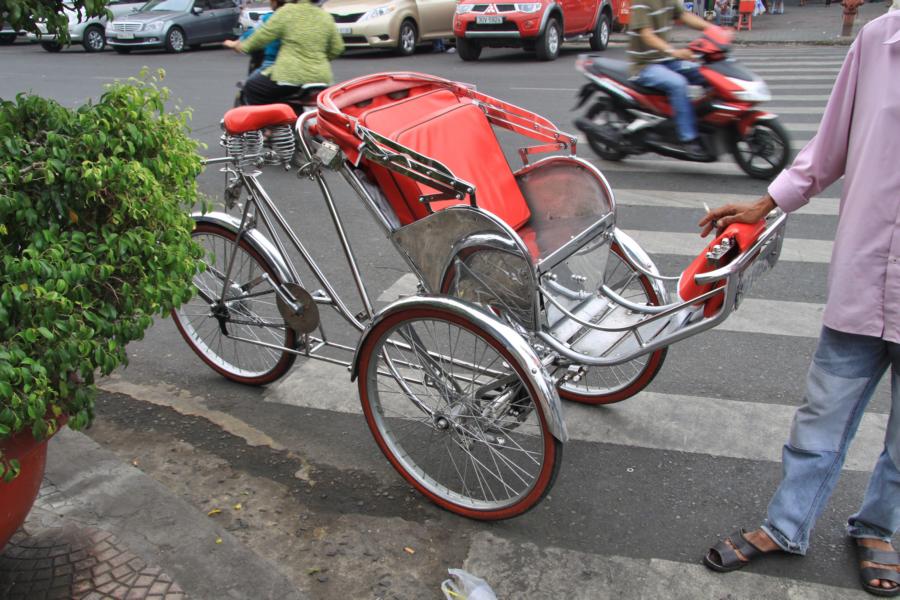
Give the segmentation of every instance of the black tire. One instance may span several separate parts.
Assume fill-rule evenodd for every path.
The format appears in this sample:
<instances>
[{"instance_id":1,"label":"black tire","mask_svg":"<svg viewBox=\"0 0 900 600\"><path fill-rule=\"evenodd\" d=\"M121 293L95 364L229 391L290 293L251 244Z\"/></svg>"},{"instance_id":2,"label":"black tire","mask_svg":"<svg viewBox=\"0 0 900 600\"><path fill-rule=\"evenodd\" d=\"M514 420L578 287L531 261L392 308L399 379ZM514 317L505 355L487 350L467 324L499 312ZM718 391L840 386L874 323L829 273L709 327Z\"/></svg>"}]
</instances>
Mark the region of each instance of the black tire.
<instances>
[{"instance_id":1,"label":"black tire","mask_svg":"<svg viewBox=\"0 0 900 600\"><path fill-rule=\"evenodd\" d=\"M198 223L191 237L206 250L207 269L194 275L195 287L202 292L171 312L172 318L184 339L195 353L211 368L231 381L251 385L261 385L271 383L285 374L293 364L297 355L291 352L237 341L225 335L225 331L240 338L260 340L278 347L295 348L297 334L285 324L276 307L274 287L282 283L277 271L244 236L236 249L240 256L234 260L233 281L225 296L226 301L220 304L223 294L221 279L216 268L228 263L234 247L235 234L219 225L210 223ZM257 282L252 291L239 282ZM261 278L265 273L269 279ZM210 309L212 303L216 308Z\"/></svg>"},{"instance_id":2,"label":"black tire","mask_svg":"<svg viewBox=\"0 0 900 600\"><path fill-rule=\"evenodd\" d=\"M171 27L166 34L165 41L165 50L169 53L179 53L183 52L187 43L184 31L179 27Z\"/></svg>"},{"instance_id":3,"label":"black tire","mask_svg":"<svg viewBox=\"0 0 900 600\"><path fill-rule=\"evenodd\" d=\"M90 53L102 51L106 46L106 40L103 28L97 25L91 25L85 29L83 35L82 46L84 47L85 51Z\"/></svg>"},{"instance_id":4,"label":"black tire","mask_svg":"<svg viewBox=\"0 0 900 600\"><path fill-rule=\"evenodd\" d=\"M593 123L601 119L606 123L614 122L623 124L619 129L624 129L624 122L608 98L603 98L594 103L590 108L586 114L586 118ZM620 161L627 155L623 151L608 145L604 142L593 135L586 133L588 143L592 150L599 156L605 160L615 162Z\"/></svg>"},{"instance_id":5,"label":"black tire","mask_svg":"<svg viewBox=\"0 0 900 600\"><path fill-rule=\"evenodd\" d=\"M611 29L611 23L609 15L606 12L602 12L598 20L590 40L590 48L595 51L602 51L606 49L608 45Z\"/></svg>"},{"instance_id":6,"label":"black tire","mask_svg":"<svg viewBox=\"0 0 900 600\"><path fill-rule=\"evenodd\" d=\"M412 20L408 19L401 23L398 34L397 46L396 51L400 56L410 56L415 53L418 41L418 33L416 25Z\"/></svg>"},{"instance_id":7,"label":"black tire","mask_svg":"<svg viewBox=\"0 0 900 600\"><path fill-rule=\"evenodd\" d=\"M17 34L13 33L5 33L0 35L0 45L9 45L13 44L16 40Z\"/></svg>"},{"instance_id":8,"label":"black tire","mask_svg":"<svg viewBox=\"0 0 900 600\"><path fill-rule=\"evenodd\" d=\"M562 44L562 29L558 17L550 17L544 30L538 37L535 49L536 53L537 59L541 61L550 61L554 60L558 57L561 44Z\"/></svg>"},{"instance_id":9,"label":"black tire","mask_svg":"<svg viewBox=\"0 0 900 600\"><path fill-rule=\"evenodd\" d=\"M119 46L113 46L114 51L119 54L126 55L124 54L128 54L131 52L131 48Z\"/></svg>"},{"instance_id":10,"label":"black tire","mask_svg":"<svg viewBox=\"0 0 900 600\"><path fill-rule=\"evenodd\" d=\"M41 47L46 51L52 53L56 53L61 51L63 47L61 43L55 42L41 42Z\"/></svg>"},{"instance_id":11,"label":"black tire","mask_svg":"<svg viewBox=\"0 0 900 600\"><path fill-rule=\"evenodd\" d=\"M464 61L477 61L481 55L482 47L479 42L465 39L466 38L456 37L456 47L459 57Z\"/></svg>"},{"instance_id":12,"label":"black tire","mask_svg":"<svg viewBox=\"0 0 900 600\"><path fill-rule=\"evenodd\" d=\"M771 119L755 122L743 137L735 134L732 143L732 154L736 162L745 173L754 178L765 180L770 180L783 170L791 158L790 138L786 130L777 119Z\"/></svg>"}]
</instances>

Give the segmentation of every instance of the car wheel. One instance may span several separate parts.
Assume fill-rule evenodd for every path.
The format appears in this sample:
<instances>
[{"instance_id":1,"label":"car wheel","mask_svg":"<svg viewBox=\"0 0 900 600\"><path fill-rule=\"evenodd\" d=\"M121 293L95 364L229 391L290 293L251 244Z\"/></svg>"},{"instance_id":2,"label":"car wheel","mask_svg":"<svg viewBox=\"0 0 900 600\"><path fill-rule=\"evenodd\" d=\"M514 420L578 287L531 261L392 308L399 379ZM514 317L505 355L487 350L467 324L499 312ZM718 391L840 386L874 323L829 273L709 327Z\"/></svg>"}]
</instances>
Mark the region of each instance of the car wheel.
<instances>
[{"instance_id":1,"label":"car wheel","mask_svg":"<svg viewBox=\"0 0 900 600\"><path fill-rule=\"evenodd\" d=\"M562 40L561 28L559 20L554 16L548 22L544 31L539 37L535 48L538 60L545 61L550 61L557 58Z\"/></svg>"},{"instance_id":2,"label":"car wheel","mask_svg":"<svg viewBox=\"0 0 900 600\"><path fill-rule=\"evenodd\" d=\"M16 39L17 35L14 33L8 33L4 34L0 34L0 45L10 45L14 43Z\"/></svg>"},{"instance_id":3,"label":"car wheel","mask_svg":"<svg viewBox=\"0 0 900 600\"><path fill-rule=\"evenodd\" d=\"M106 40L102 27L91 25L84 31L82 44L86 52L98 52L103 50L106 45Z\"/></svg>"},{"instance_id":4,"label":"car wheel","mask_svg":"<svg viewBox=\"0 0 900 600\"><path fill-rule=\"evenodd\" d=\"M53 53L59 52L63 47L61 43L55 42L41 42L41 46L45 51Z\"/></svg>"},{"instance_id":5,"label":"car wheel","mask_svg":"<svg viewBox=\"0 0 900 600\"><path fill-rule=\"evenodd\" d=\"M131 48L118 46L114 46L113 48L116 53L124 55L125 54L129 54L131 50Z\"/></svg>"},{"instance_id":6,"label":"car wheel","mask_svg":"<svg viewBox=\"0 0 900 600\"><path fill-rule=\"evenodd\" d=\"M397 52L403 56L409 56L415 53L417 42L417 29L415 23L410 20L406 20L401 25L399 30L398 39Z\"/></svg>"},{"instance_id":7,"label":"car wheel","mask_svg":"<svg viewBox=\"0 0 900 600\"><path fill-rule=\"evenodd\" d=\"M609 41L611 26L609 16L605 13L601 13L590 40L590 46L593 51L602 51L607 48Z\"/></svg>"},{"instance_id":8,"label":"car wheel","mask_svg":"<svg viewBox=\"0 0 900 600\"><path fill-rule=\"evenodd\" d=\"M180 53L184 51L186 43L185 36L183 30L178 27L172 27L165 36L165 48L168 53Z\"/></svg>"},{"instance_id":9,"label":"car wheel","mask_svg":"<svg viewBox=\"0 0 900 600\"><path fill-rule=\"evenodd\" d=\"M478 41L468 40L466 38L456 37L456 46L459 57L464 61L477 61L480 56L482 50L482 46Z\"/></svg>"}]
</instances>

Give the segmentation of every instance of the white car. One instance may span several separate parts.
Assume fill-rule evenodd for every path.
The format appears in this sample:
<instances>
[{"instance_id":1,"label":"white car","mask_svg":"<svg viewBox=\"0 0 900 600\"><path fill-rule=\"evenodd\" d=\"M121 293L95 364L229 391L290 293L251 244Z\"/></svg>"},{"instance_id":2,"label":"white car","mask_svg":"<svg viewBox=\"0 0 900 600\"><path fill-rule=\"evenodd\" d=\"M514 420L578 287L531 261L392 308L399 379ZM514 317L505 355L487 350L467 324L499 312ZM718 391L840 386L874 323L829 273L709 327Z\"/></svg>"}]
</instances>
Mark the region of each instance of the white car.
<instances>
[{"instance_id":1,"label":"white car","mask_svg":"<svg viewBox=\"0 0 900 600\"><path fill-rule=\"evenodd\" d=\"M256 28L261 24L263 16L272 12L271 5L267 2L263 4L251 4L242 6L239 21L239 29L242 34L252 28Z\"/></svg>"},{"instance_id":2,"label":"white car","mask_svg":"<svg viewBox=\"0 0 900 600\"><path fill-rule=\"evenodd\" d=\"M104 17L100 18L94 17L86 19L75 11L63 9L68 19L68 28L71 44L80 43L87 52L97 52L103 50L106 46L105 27L108 20ZM144 0L139 1L129 0L109 0L106 7L113 13L113 19L136 11L145 4ZM44 24L38 24L41 35L28 33L29 39L39 41L44 49L49 52L58 52L64 47L56 38L56 36L48 35Z\"/></svg>"}]
</instances>

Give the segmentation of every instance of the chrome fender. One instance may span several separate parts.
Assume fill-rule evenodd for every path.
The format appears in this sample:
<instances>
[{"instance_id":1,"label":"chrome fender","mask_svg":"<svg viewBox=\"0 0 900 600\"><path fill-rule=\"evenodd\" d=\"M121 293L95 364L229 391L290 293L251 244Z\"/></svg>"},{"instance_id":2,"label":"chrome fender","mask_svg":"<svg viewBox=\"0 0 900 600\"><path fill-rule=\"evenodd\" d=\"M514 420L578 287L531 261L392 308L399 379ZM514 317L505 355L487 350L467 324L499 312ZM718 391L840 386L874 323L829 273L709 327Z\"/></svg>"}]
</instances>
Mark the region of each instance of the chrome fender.
<instances>
[{"instance_id":1,"label":"chrome fender","mask_svg":"<svg viewBox=\"0 0 900 600\"><path fill-rule=\"evenodd\" d=\"M352 363L351 380L355 381L358 376L361 357L360 350L375 327L386 318L402 311L418 308L440 309L467 320L501 341L517 361L522 371L537 394L537 402L543 413L551 433L560 442L568 441L568 434L562 414L561 402L557 391L537 354L524 338L512 328L475 306L454 298L442 296L414 296L397 300L386 307L376 315L363 333L357 345Z\"/></svg>"},{"instance_id":2,"label":"chrome fender","mask_svg":"<svg viewBox=\"0 0 900 600\"><path fill-rule=\"evenodd\" d=\"M257 229L244 230L243 236L255 251L259 253L276 271L282 283L297 283L277 248ZM241 219L222 212L211 212L206 214L198 213L192 213L191 217L197 223L206 223L221 226L235 235L240 231Z\"/></svg>"},{"instance_id":3,"label":"chrome fender","mask_svg":"<svg viewBox=\"0 0 900 600\"><path fill-rule=\"evenodd\" d=\"M613 229L613 237L623 251L627 260L632 263L655 275L660 275L659 271L652 259L634 239L618 228ZM670 304L669 295L662 280L651 277L648 277L656 293L661 305Z\"/></svg>"}]
</instances>

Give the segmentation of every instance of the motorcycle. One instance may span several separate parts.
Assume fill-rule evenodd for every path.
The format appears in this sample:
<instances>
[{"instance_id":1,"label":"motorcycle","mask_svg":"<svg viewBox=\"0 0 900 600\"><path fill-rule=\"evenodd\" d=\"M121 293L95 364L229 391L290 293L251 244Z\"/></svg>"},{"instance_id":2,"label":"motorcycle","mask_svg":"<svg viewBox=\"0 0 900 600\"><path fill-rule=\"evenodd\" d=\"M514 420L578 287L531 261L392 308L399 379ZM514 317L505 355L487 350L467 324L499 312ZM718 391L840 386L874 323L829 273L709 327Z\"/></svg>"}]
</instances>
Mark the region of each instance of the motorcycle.
<instances>
[{"instance_id":1,"label":"motorcycle","mask_svg":"<svg viewBox=\"0 0 900 600\"><path fill-rule=\"evenodd\" d=\"M692 100L697 117L703 156L688 152L677 136L672 109L664 92L631 81L628 62L584 54L577 59L576 67L589 81L579 90L576 110L592 100L585 114L575 120L576 127L584 133L592 150L605 160L619 161L627 156L651 152L678 159L712 163L729 150L740 168L753 178L771 179L787 165L791 152L789 136L776 115L756 108L758 104L772 99L768 87L761 78L729 56L731 45L731 33L719 27L711 26L687 46L702 61L699 70L707 83L701 96Z\"/></svg>"}]
</instances>

